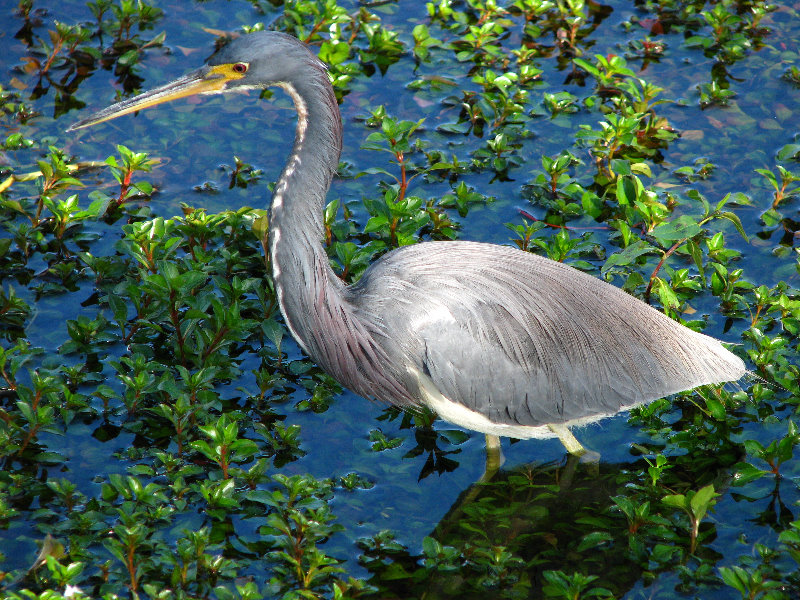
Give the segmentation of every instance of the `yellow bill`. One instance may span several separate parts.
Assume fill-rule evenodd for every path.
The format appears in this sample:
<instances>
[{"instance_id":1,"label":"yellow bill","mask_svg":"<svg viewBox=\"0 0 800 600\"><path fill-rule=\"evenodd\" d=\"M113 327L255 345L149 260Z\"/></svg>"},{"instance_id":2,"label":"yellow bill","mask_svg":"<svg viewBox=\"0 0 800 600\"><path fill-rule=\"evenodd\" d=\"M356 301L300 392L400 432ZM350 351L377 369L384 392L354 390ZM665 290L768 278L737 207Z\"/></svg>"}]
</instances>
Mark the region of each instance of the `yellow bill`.
<instances>
[{"instance_id":1,"label":"yellow bill","mask_svg":"<svg viewBox=\"0 0 800 600\"><path fill-rule=\"evenodd\" d=\"M71 125L67 130L69 132L96 124L146 108L181 98L199 94L210 94L223 92L228 82L242 77L242 73L234 69L232 65L223 64L211 67L205 66L163 86L153 89L126 100L114 104L90 116Z\"/></svg>"}]
</instances>

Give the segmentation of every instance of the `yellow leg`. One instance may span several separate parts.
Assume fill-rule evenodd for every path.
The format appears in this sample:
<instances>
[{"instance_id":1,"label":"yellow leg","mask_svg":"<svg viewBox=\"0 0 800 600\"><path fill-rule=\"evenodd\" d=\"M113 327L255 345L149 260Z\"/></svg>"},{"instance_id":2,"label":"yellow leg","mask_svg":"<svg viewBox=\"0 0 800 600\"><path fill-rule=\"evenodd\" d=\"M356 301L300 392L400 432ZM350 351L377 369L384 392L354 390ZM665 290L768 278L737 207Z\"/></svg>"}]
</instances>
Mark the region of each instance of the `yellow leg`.
<instances>
[{"instance_id":1,"label":"yellow leg","mask_svg":"<svg viewBox=\"0 0 800 600\"><path fill-rule=\"evenodd\" d=\"M548 426L552 432L556 434L568 452L573 455L580 457L587 453L587 451L574 436L569 429L565 425L557 424L549 424Z\"/></svg>"},{"instance_id":2,"label":"yellow leg","mask_svg":"<svg viewBox=\"0 0 800 600\"><path fill-rule=\"evenodd\" d=\"M486 465L484 474L479 481L484 482L490 481L502 465L504 461L499 435L486 434Z\"/></svg>"},{"instance_id":3,"label":"yellow leg","mask_svg":"<svg viewBox=\"0 0 800 600\"><path fill-rule=\"evenodd\" d=\"M548 426L558 437L570 455L580 459L580 462L590 465L595 474L599 474L599 464L601 456L599 453L586 450L565 425L559 424L549 424Z\"/></svg>"}]
</instances>

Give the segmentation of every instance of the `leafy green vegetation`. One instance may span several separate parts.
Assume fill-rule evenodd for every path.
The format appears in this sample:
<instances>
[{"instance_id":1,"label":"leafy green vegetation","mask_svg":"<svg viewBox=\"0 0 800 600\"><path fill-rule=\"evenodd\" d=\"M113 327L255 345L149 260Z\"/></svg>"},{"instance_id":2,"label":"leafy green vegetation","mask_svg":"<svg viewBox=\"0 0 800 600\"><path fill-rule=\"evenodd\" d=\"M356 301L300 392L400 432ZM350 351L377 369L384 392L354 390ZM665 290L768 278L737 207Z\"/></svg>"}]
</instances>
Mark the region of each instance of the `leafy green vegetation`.
<instances>
[{"instance_id":1,"label":"leafy green vegetation","mask_svg":"<svg viewBox=\"0 0 800 600\"><path fill-rule=\"evenodd\" d=\"M0 594L4 598L566 598L793 598L800 586L800 464L796 458L800 316L797 212L800 150L794 131L800 24L795 8L753 0L691 1L475 0L369 4L331 0L154 3L128 0L67 0L56 7L22 0L4 25L0 95L0 415ZM331 264L345 281L356 281L372 261L393 248L422 240L475 239L512 244L601 276L691 326L731 343L753 372L737 386L706 388L652 404L577 433L604 457L597 470L563 458L557 445L539 441L505 445L506 466L491 482L475 484L483 468L482 438L436 422L430 414L408 415L355 398L301 354L281 321L265 255L267 187L277 175L291 139L290 102L279 94L162 107L75 135L62 132L85 108L99 108L119 96L162 82L200 64L219 37L268 27L290 32L314 46L329 69L344 115L346 148L323 216Z\"/></svg>"}]
</instances>

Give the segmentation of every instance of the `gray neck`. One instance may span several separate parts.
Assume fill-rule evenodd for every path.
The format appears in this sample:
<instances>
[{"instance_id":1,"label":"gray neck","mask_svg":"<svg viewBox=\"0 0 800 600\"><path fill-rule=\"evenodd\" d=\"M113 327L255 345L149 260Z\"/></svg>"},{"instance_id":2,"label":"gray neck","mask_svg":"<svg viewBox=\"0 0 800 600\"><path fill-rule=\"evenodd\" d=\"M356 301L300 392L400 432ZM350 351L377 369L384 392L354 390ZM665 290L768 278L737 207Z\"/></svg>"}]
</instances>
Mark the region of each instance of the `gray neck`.
<instances>
[{"instance_id":1,"label":"gray neck","mask_svg":"<svg viewBox=\"0 0 800 600\"><path fill-rule=\"evenodd\" d=\"M282 83L281 87L292 97L298 114L294 145L291 155L276 185L271 208L269 233L273 278L281 310L292 334L312 358L319 360L313 339L314 333L320 331L312 318L324 307L318 306L322 302L342 304L346 287L330 268L324 245L323 213L327 191L337 168L342 145L341 130L341 119L335 97L324 70L315 68L302 71L302 81Z\"/></svg>"},{"instance_id":2,"label":"gray neck","mask_svg":"<svg viewBox=\"0 0 800 600\"><path fill-rule=\"evenodd\" d=\"M333 273L325 251L323 213L326 194L337 167L342 145L341 119L333 91L323 67L309 62L311 68L300 71L295 81L281 84L293 99L298 113L295 142L292 153L276 185L271 212L269 235L274 284L282 314L293 336L315 362L342 384L364 397L390 399L394 404L410 406L416 401L405 387L379 341L388 339L380 319L366 318L350 288Z\"/></svg>"}]
</instances>

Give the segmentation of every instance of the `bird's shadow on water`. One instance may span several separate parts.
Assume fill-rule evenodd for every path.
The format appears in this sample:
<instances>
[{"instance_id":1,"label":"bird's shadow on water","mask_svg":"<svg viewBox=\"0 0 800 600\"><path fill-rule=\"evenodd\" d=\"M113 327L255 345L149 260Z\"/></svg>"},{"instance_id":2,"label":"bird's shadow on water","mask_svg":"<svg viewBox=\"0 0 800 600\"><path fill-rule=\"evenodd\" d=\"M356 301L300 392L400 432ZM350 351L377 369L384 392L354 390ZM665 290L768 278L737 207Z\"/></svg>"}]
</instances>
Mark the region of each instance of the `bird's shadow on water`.
<instances>
[{"instance_id":1,"label":"bird's shadow on water","mask_svg":"<svg viewBox=\"0 0 800 600\"><path fill-rule=\"evenodd\" d=\"M567 454L559 461L518 465L498 470L489 482L477 482L465 488L419 548L394 549L386 553L379 549L367 549L361 562L374 576L371 580L390 597L485 598L499 592L498 597L536 597L548 583L546 571L560 571L596 577L586 588L605 588L618 598L637 586L648 585L660 568L674 568L674 562L688 560L689 552L670 554L670 562L660 565L650 560L656 545L672 544L679 549L689 541L680 511L661 510L660 499L672 491L688 491L712 482L718 492L729 485L731 478L730 460L722 460L713 466L707 463L693 472L689 455L677 465L668 482L652 482L648 475L648 461L636 457L631 462L586 464ZM708 545L698 548L694 558L715 563L721 556ZM428 462L436 460L435 439L426 437L436 432L422 433ZM621 505L640 509L646 504L641 522L631 522ZM707 543L716 538L715 524L706 521L700 531Z\"/></svg>"},{"instance_id":2,"label":"bird's shadow on water","mask_svg":"<svg viewBox=\"0 0 800 600\"><path fill-rule=\"evenodd\" d=\"M376 576L371 581L379 584L390 597L486 598L493 590L505 597L534 597L543 584L543 572L549 570L577 571L600 578L593 584L620 592L629 591L641 577L642 569L630 561L625 518L613 511L613 497L620 494L628 483L623 475L632 465L585 465L569 458L553 463L532 463L498 471L489 483L477 482L463 491L430 535L441 547L426 541L418 555L410 549L381 557L380 552L366 553L361 563ZM385 569L399 570L416 576L397 579L395 588ZM451 565L446 564L451 555L459 556ZM583 547L592 543L592 535L597 538L593 548ZM420 572L420 564L424 567L425 577Z\"/></svg>"}]
</instances>

